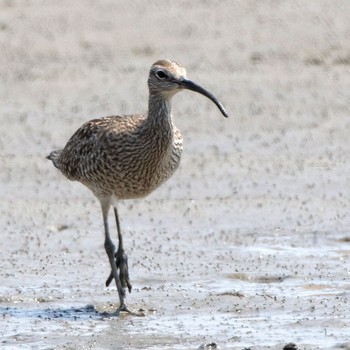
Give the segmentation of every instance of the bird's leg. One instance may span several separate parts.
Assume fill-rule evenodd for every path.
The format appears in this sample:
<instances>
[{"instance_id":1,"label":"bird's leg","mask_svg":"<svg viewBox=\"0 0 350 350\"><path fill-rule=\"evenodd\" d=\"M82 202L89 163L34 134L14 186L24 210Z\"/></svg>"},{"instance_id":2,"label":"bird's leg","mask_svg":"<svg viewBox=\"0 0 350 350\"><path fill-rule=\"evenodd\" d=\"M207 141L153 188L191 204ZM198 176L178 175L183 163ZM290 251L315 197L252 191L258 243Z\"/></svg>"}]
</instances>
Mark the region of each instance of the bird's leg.
<instances>
[{"instance_id":1,"label":"bird's leg","mask_svg":"<svg viewBox=\"0 0 350 350\"><path fill-rule=\"evenodd\" d=\"M132 287L129 280L128 261L127 255L125 253L123 246L123 241L121 232L119 219L117 209L118 208L114 207L114 210L117 228L119 244L118 245L118 249L115 255L116 260L116 264L119 269L119 275L122 286L125 288L127 287L129 292L131 292Z\"/></svg>"},{"instance_id":2,"label":"bird's leg","mask_svg":"<svg viewBox=\"0 0 350 350\"><path fill-rule=\"evenodd\" d=\"M118 214L117 209L118 208L114 207L114 210L118 235L118 241L119 241L117 253L116 251L115 256L115 261L116 265L119 270L119 275L120 281L123 287L124 296L125 294L125 288L127 287L129 291L130 292L131 292L132 286L129 279L128 265L128 261L127 256L123 247L123 243ZM109 285L113 279L113 274L112 271L106 282L106 286L110 286Z\"/></svg>"},{"instance_id":3,"label":"bird's leg","mask_svg":"<svg viewBox=\"0 0 350 350\"><path fill-rule=\"evenodd\" d=\"M113 242L110 237L108 223L108 214L110 206L109 202L108 204L103 203L102 205L101 203L102 209L103 217L105 233L105 242L104 244L106 252L107 253L112 270L112 275L115 280L119 296L121 306L124 305L125 293L123 289L122 285L120 281L115 262L114 253L115 255L115 246Z\"/></svg>"},{"instance_id":4,"label":"bird's leg","mask_svg":"<svg viewBox=\"0 0 350 350\"><path fill-rule=\"evenodd\" d=\"M118 264L118 253L121 248L123 253L123 248L121 244L121 247L119 241L119 250L115 254L115 246L110 237L108 223L108 214L110 206L109 202L106 204L101 202L105 232L105 249L107 253L112 271L111 273L112 277L107 280L115 280L118 292L120 302L120 306L117 312L119 315L119 312L123 311L139 316L145 316L144 312L140 311L134 310L127 306L125 302L125 290L124 285L131 289L131 286L129 281L127 263L127 259L125 265L125 259L121 259L122 262ZM120 271L122 269L124 272L123 277L123 282L118 272L118 267ZM117 218L118 236L120 232L119 221ZM122 268L120 266L122 263Z\"/></svg>"}]
</instances>

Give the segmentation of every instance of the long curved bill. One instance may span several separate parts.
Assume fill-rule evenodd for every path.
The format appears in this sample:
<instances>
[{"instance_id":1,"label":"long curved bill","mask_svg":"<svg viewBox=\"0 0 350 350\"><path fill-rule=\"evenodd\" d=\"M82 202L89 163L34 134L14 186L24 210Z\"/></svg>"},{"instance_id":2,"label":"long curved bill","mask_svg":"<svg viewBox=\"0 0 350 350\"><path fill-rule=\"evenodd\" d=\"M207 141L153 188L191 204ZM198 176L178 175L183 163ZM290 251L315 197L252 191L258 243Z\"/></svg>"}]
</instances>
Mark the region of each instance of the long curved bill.
<instances>
[{"instance_id":1,"label":"long curved bill","mask_svg":"<svg viewBox=\"0 0 350 350\"><path fill-rule=\"evenodd\" d=\"M224 107L223 106L217 99L214 95L202 87L198 85L192 81L184 78L179 78L178 83L182 88L194 91L203 95L210 99L217 106L221 112L225 117L229 117Z\"/></svg>"}]
</instances>

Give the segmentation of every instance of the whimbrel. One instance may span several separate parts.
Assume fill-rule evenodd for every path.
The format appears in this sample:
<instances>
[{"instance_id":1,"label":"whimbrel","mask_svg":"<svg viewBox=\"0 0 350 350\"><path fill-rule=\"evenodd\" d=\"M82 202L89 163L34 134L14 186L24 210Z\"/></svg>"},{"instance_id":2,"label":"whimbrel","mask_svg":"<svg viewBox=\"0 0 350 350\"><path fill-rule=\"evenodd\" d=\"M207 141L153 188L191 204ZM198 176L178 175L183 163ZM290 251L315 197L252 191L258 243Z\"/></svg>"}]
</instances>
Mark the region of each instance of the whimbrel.
<instances>
[{"instance_id":1,"label":"whimbrel","mask_svg":"<svg viewBox=\"0 0 350 350\"><path fill-rule=\"evenodd\" d=\"M126 294L125 289L131 290L127 261L127 257L124 250L116 203L120 200L139 198L146 196L168 179L175 171L179 164L182 151L182 137L179 130L175 127L171 113L171 104L172 98L177 92L187 89L200 93L214 102L226 118L227 113L219 101L208 91L186 78L186 70L175 62L167 60L160 60L153 64L150 71L148 81L149 93L148 112L144 114L105 117L88 121L76 131L62 150L54 151L47 157L68 179L78 181L88 187L99 200L102 210L105 235L104 245L112 271L106 283L107 287L114 278L118 292L120 305L116 313L123 311L135 314L141 314L128 306L125 301ZM119 242L117 252L110 236L108 221L108 215L111 205L114 209Z\"/></svg>"}]
</instances>

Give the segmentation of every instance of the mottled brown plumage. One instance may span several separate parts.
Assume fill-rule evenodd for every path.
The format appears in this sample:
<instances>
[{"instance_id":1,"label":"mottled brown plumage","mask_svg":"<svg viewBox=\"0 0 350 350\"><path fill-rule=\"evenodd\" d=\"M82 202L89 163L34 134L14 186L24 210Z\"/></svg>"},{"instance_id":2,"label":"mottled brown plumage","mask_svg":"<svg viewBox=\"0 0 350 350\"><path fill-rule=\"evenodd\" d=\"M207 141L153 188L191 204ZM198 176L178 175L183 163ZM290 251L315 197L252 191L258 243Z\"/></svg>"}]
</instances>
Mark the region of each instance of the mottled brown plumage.
<instances>
[{"instance_id":1,"label":"mottled brown plumage","mask_svg":"<svg viewBox=\"0 0 350 350\"><path fill-rule=\"evenodd\" d=\"M143 197L152 191L171 176L178 166L182 150L182 137L180 133L174 126L171 120L162 120L157 126L144 115L132 115L130 116L114 116L93 120L86 123L72 136L63 150L56 152L52 159L55 165L68 179L82 182L99 198L114 195L116 199L126 199Z\"/></svg>"},{"instance_id":2,"label":"mottled brown plumage","mask_svg":"<svg viewBox=\"0 0 350 350\"><path fill-rule=\"evenodd\" d=\"M52 152L48 157L53 163L68 179L78 181L88 187L100 201L102 209L105 229L105 246L112 270L107 285L114 278L119 293L120 305L119 311L126 311L139 314L125 305L125 288L131 289L128 272L126 255L123 247L116 205L118 200L143 197L150 193L170 177L175 171L179 165L182 149L182 137L179 131L174 125L171 113L171 100L174 94L182 90L187 89L201 93L212 100L226 117L226 111L213 95L191 81L186 79L186 73L185 69L173 61L161 60L152 65L148 81L149 94L148 114L140 115L112 116L88 121L76 131L62 150ZM114 245L110 238L108 226L108 211L113 204L118 230L119 245L116 254Z\"/></svg>"}]
</instances>

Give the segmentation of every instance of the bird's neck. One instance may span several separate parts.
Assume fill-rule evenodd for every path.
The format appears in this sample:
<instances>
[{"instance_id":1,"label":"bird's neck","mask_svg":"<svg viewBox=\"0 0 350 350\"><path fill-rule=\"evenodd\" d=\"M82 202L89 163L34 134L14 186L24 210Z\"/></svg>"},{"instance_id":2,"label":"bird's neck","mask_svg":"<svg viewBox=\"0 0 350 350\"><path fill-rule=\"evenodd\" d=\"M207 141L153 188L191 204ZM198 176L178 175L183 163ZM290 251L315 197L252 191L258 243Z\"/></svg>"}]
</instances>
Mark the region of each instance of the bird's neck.
<instances>
[{"instance_id":1,"label":"bird's neck","mask_svg":"<svg viewBox=\"0 0 350 350\"><path fill-rule=\"evenodd\" d=\"M158 94L150 94L149 98L148 115L148 121L163 132L170 131L170 133L173 129L173 125L171 113L171 97L168 98Z\"/></svg>"}]
</instances>

